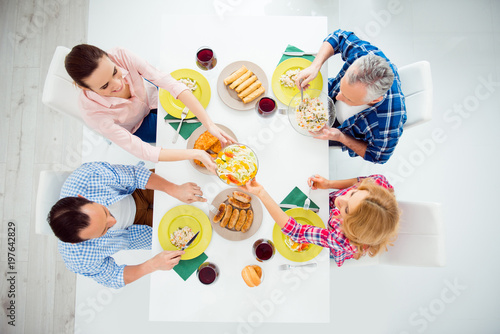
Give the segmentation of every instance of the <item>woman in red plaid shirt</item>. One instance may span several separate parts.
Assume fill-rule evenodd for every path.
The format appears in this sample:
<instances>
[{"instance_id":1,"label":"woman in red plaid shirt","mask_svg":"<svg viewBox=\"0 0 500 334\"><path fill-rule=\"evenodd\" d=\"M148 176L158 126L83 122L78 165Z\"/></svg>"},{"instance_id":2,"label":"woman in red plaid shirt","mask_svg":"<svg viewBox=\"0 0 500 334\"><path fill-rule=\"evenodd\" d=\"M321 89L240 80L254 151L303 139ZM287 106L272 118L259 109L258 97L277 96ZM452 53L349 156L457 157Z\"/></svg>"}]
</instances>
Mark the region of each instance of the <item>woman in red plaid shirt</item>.
<instances>
[{"instance_id":1,"label":"woman in red plaid shirt","mask_svg":"<svg viewBox=\"0 0 500 334\"><path fill-rule=\"evenodd\" d=\"M329 248L331 257L335 260L338 266L342 265L344 261L353 258L357 259L367 254L373 257L381 251L386 249L396 237L399 224L399 209L394 194L393 188L383 175L375 175L344 180L328 180L318 175L308 179L308 184L312 185L312 189L340 189L330 193L330 215L327 229L297 223L293 218L288 216L270 196L264 188L255 180L246 185L246 190L260 198L275 221L281 228L283 233L297 243L310 243Z\"/></svg>"}]
</instances>

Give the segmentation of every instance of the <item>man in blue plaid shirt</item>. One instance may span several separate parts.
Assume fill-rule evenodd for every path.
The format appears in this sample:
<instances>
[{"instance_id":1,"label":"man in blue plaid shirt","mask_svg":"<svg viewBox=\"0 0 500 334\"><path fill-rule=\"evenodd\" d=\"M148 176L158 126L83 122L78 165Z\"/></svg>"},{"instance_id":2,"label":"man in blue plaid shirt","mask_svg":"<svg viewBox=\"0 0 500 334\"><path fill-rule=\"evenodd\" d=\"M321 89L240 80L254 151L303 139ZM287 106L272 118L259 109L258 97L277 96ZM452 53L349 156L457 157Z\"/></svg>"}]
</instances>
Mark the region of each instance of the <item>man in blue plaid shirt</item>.
<instances>
[{"instance_id":1,"label":"man in blue plaid shirt","mask_svg":"<svg viewBox=\"0 0 500 334\"><path fill-rule=\"evenodd\" d=\"M360 156L369 161L381 164L387 162L393 153L403 130L403 125L406 121L406 114L405 101L396 67L378 48L360 39L352 32L337 30L326 38L312 64L297 75L295 80L297 87L302 79L301 85L305 88L309 87L309 82L315 78L325 61L335 54L340 53L345 63L336 78L329 78L329 96L334 100L337 114L337 121L334 128L323 129L315 138L326 139L339 143L344 151L348 150L351 157Z\"/></svg>"},{"instance_id":2,"label":"man in blue plaid shirt","mask_svg":"<svg viewBox=\"0 0 500 334\"><path fill-rule=\"evenodd\" d=\"M156 270L170 270L178 263L184 251L163 251L144 263L137 265L117 265L112 256L121 250L130 249L151 249L152 241L152 207L154 190L162 191L186 203L198 201L206 201L199 186L191 182L180 185L174 184L145 168L142 162L135 166L123 165L114 165L104 162L92 162L84 164L72 173L65 182L61 191L61 198L51 209L48 219L53 232L59 239L59 250L68 269L76 273L92 278L100 284L114 288L120 288Z\"/></svg>"}]
</instances>

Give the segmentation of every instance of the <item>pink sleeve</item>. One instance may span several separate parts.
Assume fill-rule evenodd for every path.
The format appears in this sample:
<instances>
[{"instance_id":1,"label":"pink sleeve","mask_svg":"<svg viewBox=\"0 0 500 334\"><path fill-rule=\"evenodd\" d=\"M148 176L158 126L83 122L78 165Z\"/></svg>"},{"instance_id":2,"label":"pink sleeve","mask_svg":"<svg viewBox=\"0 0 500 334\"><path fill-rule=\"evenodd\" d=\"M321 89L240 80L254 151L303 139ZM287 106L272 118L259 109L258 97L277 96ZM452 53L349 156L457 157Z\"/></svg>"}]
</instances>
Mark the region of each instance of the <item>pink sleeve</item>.
<instances>
[{"instance_id":1,"label":"pink sleeve","mask_svg":"<svg viewBox=\"0 0 500 334\"><path fill-rule=\"evenodd\" d=\"M151 65L130 51L122 48L116 48L109 51L117 58L135 68L136 71L144 78L152 82L157 86L166 90L171 93L175 99L182 91L188 89L187 86L179 82L168 73L161 72Z\"/></svg>"},{"instance_id":2,"label":"pink sleeve","mask_svg":"<svg viewBox=\"0 0 500 334\"><path fill-rule=\"evenodd\" d=\"M85 117L85 113L83 118L89 126L128 152L141 159L150 161L156 163L158 162L161 149L161 147L156 147L143 141L121 126L115 124L113 120L105 115L94 115L91 117Z\"/></svg>"}]
</instances>

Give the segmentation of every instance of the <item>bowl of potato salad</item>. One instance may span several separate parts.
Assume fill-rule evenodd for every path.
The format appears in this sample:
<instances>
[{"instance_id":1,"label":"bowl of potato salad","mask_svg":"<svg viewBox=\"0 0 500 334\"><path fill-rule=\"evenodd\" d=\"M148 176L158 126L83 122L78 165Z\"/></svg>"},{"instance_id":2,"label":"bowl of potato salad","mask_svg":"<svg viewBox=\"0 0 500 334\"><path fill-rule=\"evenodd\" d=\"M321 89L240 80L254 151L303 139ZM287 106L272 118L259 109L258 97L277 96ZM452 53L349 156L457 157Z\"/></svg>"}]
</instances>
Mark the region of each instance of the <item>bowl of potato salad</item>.
<instances>
[{"instance_id":1,"label":"bowl of potato salad","mask_svg":"<svg viewBox=\"0 0 500 334\"><path fill-rule=\"evenodd\" d=\"M294 129L301 134L308 136L313 136L324 128L333 126L335 119L335 107L332 99L326 94L319 90L313 89L304 90L302 101L300 92L294 96L290 102L288 108L288 117L291 124Z\"/></svg>"}]
</instances>

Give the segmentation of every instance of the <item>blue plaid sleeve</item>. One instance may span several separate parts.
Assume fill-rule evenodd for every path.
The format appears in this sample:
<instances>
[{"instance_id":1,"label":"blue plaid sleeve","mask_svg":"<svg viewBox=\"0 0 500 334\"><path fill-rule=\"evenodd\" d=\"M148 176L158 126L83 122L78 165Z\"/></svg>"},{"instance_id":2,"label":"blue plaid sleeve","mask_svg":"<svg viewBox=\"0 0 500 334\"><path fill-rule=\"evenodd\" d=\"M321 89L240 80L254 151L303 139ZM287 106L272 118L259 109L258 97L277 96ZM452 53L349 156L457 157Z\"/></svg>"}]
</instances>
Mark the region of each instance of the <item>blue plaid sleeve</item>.
<instances>
[{"instance_id":1,"label":"blue plaid sleeve","mask_svg":"<svg viewBox=\"0 0 500 334\"><path fill-rule=\"evenodd\" d=\"M81 195L90 200L108 206L122 199L127 195L132 193L138 188L144 190L151 174L151 171L144 167L144 163L142 162L135 166L129 165L112 165L106 162L93 162L84 164L70 175L64 184L61 191L61 198L65 197Z\"/></svg>"}]
</instances>

